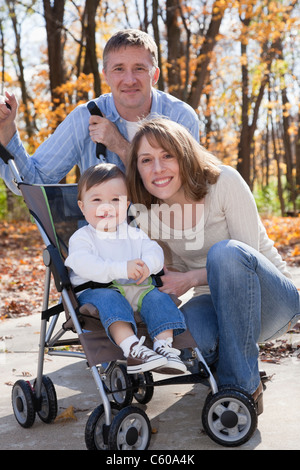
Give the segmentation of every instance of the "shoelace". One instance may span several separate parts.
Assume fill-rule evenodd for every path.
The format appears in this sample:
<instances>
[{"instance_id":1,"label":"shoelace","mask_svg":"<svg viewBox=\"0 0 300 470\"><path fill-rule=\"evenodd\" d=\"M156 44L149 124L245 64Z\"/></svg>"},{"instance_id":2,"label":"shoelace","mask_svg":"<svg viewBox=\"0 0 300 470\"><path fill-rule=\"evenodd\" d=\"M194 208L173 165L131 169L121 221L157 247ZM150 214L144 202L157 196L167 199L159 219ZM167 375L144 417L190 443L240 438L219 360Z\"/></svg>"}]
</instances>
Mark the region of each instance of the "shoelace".
<instances>
[{"instance_id":1,"label":"shoelace","mask_svg":"<svg viewBox=\"0 0 300 470\"><path fill-rule=\"evenodd\" d=\"M144 355L151 353L151 350L145 346L143 346L143 344L146 338L144 337L146 336L142 336L137 344L132 348L131 353L132 357L136 357L140 355L143 359L146 356Z\"/></svg>"},{"instance_id":2,"label":"shoelace","mask_svg":"<svg viewBox=\"0 0 300 470\"><path fill-rule=\"evenodd\" d=\"M164 355L163 353L169 354L173 354L177 356L181 355L180 354L180 350L171 347L172 345L172 338L168 338L163 342L166 344L161 343L161 346L158 347L157 350L158 353ZM162 349L162 353L161 351Z\"/></svg>"}]
</instances>

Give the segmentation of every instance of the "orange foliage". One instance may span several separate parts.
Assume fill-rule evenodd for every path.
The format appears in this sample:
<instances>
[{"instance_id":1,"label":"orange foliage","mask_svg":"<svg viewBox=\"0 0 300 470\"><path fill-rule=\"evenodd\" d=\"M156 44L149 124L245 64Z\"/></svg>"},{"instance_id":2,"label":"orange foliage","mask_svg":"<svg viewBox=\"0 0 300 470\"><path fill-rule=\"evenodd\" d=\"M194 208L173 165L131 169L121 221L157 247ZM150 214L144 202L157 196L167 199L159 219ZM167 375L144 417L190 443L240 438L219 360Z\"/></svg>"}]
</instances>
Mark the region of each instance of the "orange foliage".
<instances>
[{"instance_id":1,"label":"orange foliage","mask_svg":"<svg viewBox=\"0 0 300 470\"><path fill-rule=\"evenodd\" d=\"M263 218L263 223L270 238L274 241L274 245L289 264L300 265L300 216L296 217L273 217Z\"/></svg>"}]
</instances>

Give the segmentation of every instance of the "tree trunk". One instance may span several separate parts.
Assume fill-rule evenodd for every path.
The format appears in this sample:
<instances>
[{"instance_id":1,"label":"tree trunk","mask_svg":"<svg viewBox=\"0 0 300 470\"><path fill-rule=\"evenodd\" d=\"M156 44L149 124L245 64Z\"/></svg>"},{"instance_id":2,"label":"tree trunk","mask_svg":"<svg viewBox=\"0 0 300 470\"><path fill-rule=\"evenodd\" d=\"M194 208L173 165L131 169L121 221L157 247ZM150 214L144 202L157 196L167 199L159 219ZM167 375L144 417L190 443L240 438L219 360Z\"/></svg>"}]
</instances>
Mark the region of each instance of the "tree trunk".
<instances>
[{"instance_id":1,"label":"tree trunk","mask_svg":"<svg viewBox=\"0 0 300 470\"><path fill-rule=\"evenodd\" d=\"M152 5L152 12L153 10L152 19L152 25L154 34L154 38L158 48L158 65L161 71L157 85L159 90L164 91L165 86L164 81L162 70L162 66L161 51L160 37L158 23L158 0L153 0Z\"/></svg>"},{"instance_id":2,"label":"tree trunk","mask_svg":"<svg viewBox=\"0 0 300 470\"><path fill-rule=\"evenodd\" d=\"M212 12L213 10L211 21L199 54L194 78L191 84L191 90L189 94L187 102L195 109L198 107L201 95L209 72L208 68L211 58L211 54L216 43L216 38L219 32L220 27L226 8L226 2L221 2L217 0L213 3Z\"/></svg>"},{"instance_id":3,"label":"tree trunk","mask_svg":"<svg viewBox=\"0 0 300 470\"><path fill-rule=\"evenodd\" d=\"M166 5L167 17L166 21L167 29L168 55L168 87L169 93L178 98L182 100L181 79L181 69L180 64L178 60L182 55L182 51L180 33L180 29L178 19L180 12L178 5L178 0L167 0Z\"/></svg>"},{"instance_id":4,"label":"tree trunk","mask_svg":"<svg viewBox=\"0 0 300 470\"><path fill-rule=\"evenodd\" d=\"M44 14L46 25L48 52L50 87L54 109L63 98L58 91L57 88L65 82L64 57L64 45L63 24L65 0L56 0L52 1L48 0L43 0L44 10Z\"/></svg>"},{"instance_id":5,"label":"tree trunk","mask_svg":"<svg viewBox=\"0 0 300 470\"><path fill-rule=\"evenodd\" d=\"M4 91L5 75L5 42L4 33L3 29L2 20L0 20L0 36L1 40L0 44L1 56L2 67L1 68L1 87L0 94L3 95L4 95Z\"/></svg>"},{"instance_id":6,"label":"tree trunk","mask_svg":"<svg viewBox=\"0 0 300 470\"><path fill-rule=\"evenodd\" d=\"M241 128L240 139L238 147L238 156L237 169L244 179L250 186L250 148L249 127L248 120L249 98L249 85L248 68L248 64L245 59L247 58L247 45L241 40L241 58L243 58L242 63L241 69L242 75L242 98L241 121ZM248 26L248 25L250 21L245 25Z\"/></svg>"},{"instance_id":7,"label":"tree trunk","mask_svg":"<svg viewBox=\"0 0 300 470\"><path fill-rule=\"evenodd\" d=\"M271 129L272 127L271 135L272 133L273 150L273 154L276 161L277 169L277 187L278 195L280 203L281 211L281 215L284 216L285 214L285 206L284 202L282 185L281 180L281 179L280 157L277 149L275 132L273 120L272 119L272 124Z\"/></svg>"},{"instance_id":8,"label":"tree trunk","mask_svg":"<svg viewBox=\"0 0 300 470\"><path fill-rule=\"evenodd\" d=\"M289 131L289 116L287 115L288 111L288 101L286 89L285 88L281 90L283 109L283 123L282 121L283 129L283 139L284 151L286 166L287 186L290 196L290 200L292 203L294 213L296 210L296 197L294 180L293 171L292 151L290 138Z\"/></svg>"},{"instance_id":9,"label":"tree trunk","mask_svg":"<svg viewBox=\"0 0 300 470\"><path fill-rule=\"evenodd\" d=\"M6 0L9 11L10 16L12 23L15 36L16 46L15 50L18 66L19 69L17 73L20 84L21 89L22 101L24 108L24 116L26 128L26 132L29 138L33 135L34 131L34 126L31 121L29 105L30 99L28 93L25 79L24 74L24 68L22 56L21 51L21 42L20 29L17 20L15 9L15 2L11 0Z\"/></svg>"},{"instance_id":10,"label":"tree trunk","mask_svg":"<svg viewBox=\"0 0 300 470\"><path fill-rule=\"evenodd\" d=\"M295 149L296 157L296 192L298 196L300 193L300 113L299 111L298 118L298 133L296 143L296 151Z\"/></svg>"},{"instance_id":11,"label":"tree trunk","mask_svg":"<svg viewBox=\"0 0 300 470\"><path fill-rule=\"evenodd\" d=\"M238 158L237 169L251 188L251 153L259 112L266 86L269 80L271 66L272 62L278 51L278 39L276 39L268 48L266 44L262 47L262 62L266 64L266 68L262 77L259 91L256 97L250 95L249 89L247 52L247 46L241 40L242 73L242 125L239 145L238 148ZM254 104L251 123L248 116L248 115L253 102ZM244 20L244 24L248 27L250 20Z\"/></svg>"},{"instance_id":12,"label":"tree trunk","mask_svg":"<svg viewBox=\"0 0 300 470\"><path fill-rule=\"evenodd\" d=\"M83 71L86 74L92 73L94 78L94 91L97 98L101 93L101 78L100 78L98 62L96 51L96 41L95 37L96 29L96 24L95 20L96 12L100 2L100 0L86 0L85 11L85 17L86 21L84 23L86 24L85 31L86 40L85 55L85 60L84 64Z\"/></svg>"}]
</instances>

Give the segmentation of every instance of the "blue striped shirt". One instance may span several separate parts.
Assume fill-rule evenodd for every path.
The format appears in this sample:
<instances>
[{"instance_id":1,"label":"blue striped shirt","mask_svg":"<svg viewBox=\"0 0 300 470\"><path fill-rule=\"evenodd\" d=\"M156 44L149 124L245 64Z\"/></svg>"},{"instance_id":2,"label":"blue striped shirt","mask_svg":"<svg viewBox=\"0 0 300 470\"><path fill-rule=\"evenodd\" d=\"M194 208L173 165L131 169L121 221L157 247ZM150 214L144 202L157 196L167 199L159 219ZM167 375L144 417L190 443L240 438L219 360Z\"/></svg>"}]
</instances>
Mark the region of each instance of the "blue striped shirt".
<instances>
[{"instance_id":1,"label":"blue striped shirt","mask_svg":"<svg viewBox=\"0 0 300 470\"><path fill-rule=\"evenodd\" d=\"M89 120L90 114L87 108L87 103L76 107L57 128L54 133L41 144L33 156L29 156L24 147L17 131L7 146L7 150L14 156L16 165L25 182L29 183L46 184L58 183L77 164L81 173L99 162L96 156L96 145L91 139L89 133ZM160 116L165 116L185 126L199 142L199 123L197 115L193 109L185 103L166 93L153 89L152 94L151 117ZM123 136L128 140L126 123L118 113L111 93L99 96L95 101L105 117L115 124ZM13 192L17 192L9 167L0 160L0 173L7 185ZM117 165L124 171L124 165L119 156L107 149L106 154L106 161Z\"/></svg>"}]
</instances>

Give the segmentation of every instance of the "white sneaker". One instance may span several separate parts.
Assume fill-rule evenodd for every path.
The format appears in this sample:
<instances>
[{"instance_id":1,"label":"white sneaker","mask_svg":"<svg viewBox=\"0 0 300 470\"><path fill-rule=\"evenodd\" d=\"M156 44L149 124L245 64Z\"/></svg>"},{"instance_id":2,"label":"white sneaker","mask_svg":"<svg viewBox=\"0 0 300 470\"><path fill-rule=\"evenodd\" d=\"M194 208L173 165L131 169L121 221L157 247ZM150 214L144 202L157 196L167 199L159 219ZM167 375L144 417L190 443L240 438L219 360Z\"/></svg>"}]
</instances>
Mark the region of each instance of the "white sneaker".
<instances>
[{"instance_id":1,"label":"white sneaker","mask_svg":"<svg viewBox=\"0 0 300 470\"><path fill-rule=\"evenodd\" d=\"M127 374L134 374L139 372L143 372L155 369L162 366L168 362L167 358L162 356L145 346L143 344L145 340L145 336L142 336L138 342L136 342L131 346L129 354L127 358Z\"/></svg>"},{"instance_id":2,"label":"white sneaker","mask_svg":"<svg viewBox=\"0 0 300 470\"><path fill-rule=\"evenodd\" d=\"M188 367L184 364L179 357L180 353L180 350L171 347L172 343L172 338L167 338L164 343L166 344L160 343L162 344L155 348L155 352L167 359L167 364L162 366L155 370L155 372L166 374L182 374L186 372Z\"/></svg>"}]
</instances>

